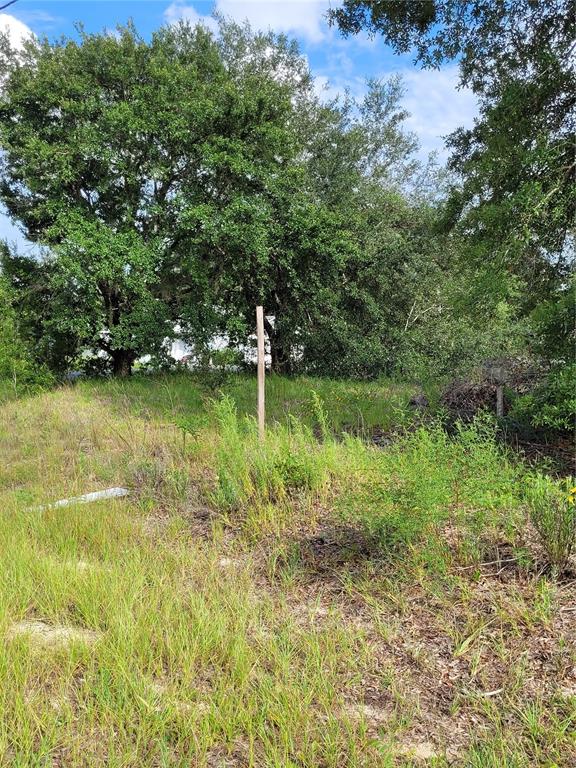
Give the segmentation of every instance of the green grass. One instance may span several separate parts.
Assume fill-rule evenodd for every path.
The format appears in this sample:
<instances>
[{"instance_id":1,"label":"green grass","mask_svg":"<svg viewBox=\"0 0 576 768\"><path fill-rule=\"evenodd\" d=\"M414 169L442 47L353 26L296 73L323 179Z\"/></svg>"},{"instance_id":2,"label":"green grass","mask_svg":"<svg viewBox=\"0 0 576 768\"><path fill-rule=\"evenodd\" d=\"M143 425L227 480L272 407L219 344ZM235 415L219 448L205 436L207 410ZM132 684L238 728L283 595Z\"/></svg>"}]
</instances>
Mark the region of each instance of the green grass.
<instances>
[{"instance_id":1,"label":"green grass","mask_svg":"<svg viewBox=\"0 0 576 768\"><path fill-rule=\"evenodd\" d=\"M312 407L312 393L316 392L325 404L332 428L336 431L349 430L360 434L375 427L387 429L407 421L407 404L413 390L410 385L384 380L373 382L355 382L301 377L289 378L272 375L266 378L266 410L268 423L286 423L289 415L299 419L309 426L314 426L315 417ZM240 415L254 415L256 406L254 380L252 376L238 374L226 376L208 383L199 376L182 373L178 374L151 376L136 376L129 380L109 380L81 382L78 386L78 391L108 402L114 408L130 408L131 412L145 417L164 416L169 412L176 418L197 419L211 409L206 407L211 399L225 393L234 401Z\"/></svg>"},{"instance_id":2,"label":"green grass","mask_svg":"<svg viewBox=\"0 0 576 768\"><path fill-rule=\"evenodd\" d=\"M259 443L254 422L254 380L234 376L225 383L226 399L200 381L181 375L119 382L92 382L6 403L0 407L0 558L0 766L165 766L315 768L418 766L572 766L576 760L576 656L573 644L573 584L543 577L538 543L528 527L522 491L526 470L501 452L491 437L489 424L477 423L450 439L440 428L414 430L384 451L342 430L364 432L405 422L409 391L401 385L271 379L268 383L269 427L265 445ZM37 504L123 483L133 489L129 499L38 511ZM46 627L90 630L89 638L50 643L16 631L25 622L42 622Z\"/></svg>"}]
</instances>

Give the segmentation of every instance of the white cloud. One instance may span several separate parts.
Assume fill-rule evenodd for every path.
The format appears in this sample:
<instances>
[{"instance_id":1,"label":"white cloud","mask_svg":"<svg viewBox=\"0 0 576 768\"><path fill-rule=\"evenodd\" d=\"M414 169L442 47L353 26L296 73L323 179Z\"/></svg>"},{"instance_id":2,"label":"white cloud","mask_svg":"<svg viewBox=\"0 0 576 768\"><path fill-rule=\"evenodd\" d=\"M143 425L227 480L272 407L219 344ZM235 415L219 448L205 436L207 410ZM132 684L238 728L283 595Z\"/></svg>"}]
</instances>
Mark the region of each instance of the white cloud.
<instances>
[{"instance_id":1,"label":"white cloud","mask_svg":"<svg viewBox=\"0 0 576 768\"><path fill-rule=\"evenodd\" d=\"M23 46L23 42L28 38L33 36L31 29L25 24L15 17L8 14L0 13L0 33L7 33L11 44L15 48L20 50Z\"/></svg>"},{"instance_id":2,"label":"white cloud","mask_svg":"<svg viewBox=\"0 0 576 768\"><path fill-rule=\"evenodd\" d=\"M254 29L266 31L270 29L279 32L298 34L313 43L321 42L328 34L328 26L323 17L330 6L329 0L215 0L215 8L218 12L239 22L247 19ZM214 22L209 16L201 16L192 5L187 5L185 0L175 0L164 14L167 21L172 23L180 19L187 19L192 23L201 22L212 29Z\"/></svg>"},{"instance_id":3,"label":"white cloud","mask_svg":"<svg viewBox=\"0 0 576 768\"><path fill-rule=\"evenodd\" d=\"M225 15L240 21L247 19L254 28L265 30L270 28L278 32L288 32L300 34L311 42L320 42L326 36L327 26L323 18L330 5L326 0L217 0L217 9Z\"/></svg>"},{"instance_id":4,"label":"white cloud","mask_svg":"<svg viewBox=\"0 0 576 768\"><path fill-rule=\"evenodd\" d=\"M476 97L469 88L458 89L458 66L451 66L439 71L433 70L392 69L378 75L384 80L397 72L401 75L406 91L401 105L411 114L405 122L405 128L416 135L421 146L419 155L424 159L433 151L437 152L440 160L444 160L449 156L443 139L460 126L471 127L478 110ZM346 66L344 60L334 61L314 78L315 91L322 98L331 99L344 94L346 90L357 100L362 100L367 90L365 78L355 74L352 69Z\"/></svg>"},{"instance_id":5,"label":"white cloud","mask_svg":"<svg viewBox=\"0 0 576 768\"><path fill-rule=\"evenodd\" d=\"M45 11L37 9L33 10L19 7L19 14L21 18L30 23L36 23L48 25L52 25L63 21L62 17L55 16Z\"/></svg>"},{"instance_id":6,"label":"white cloud","mask_svg":"<svg viewBox=\"0 0 576 768\"><path fill-rule=\"evenodd\" d=\"M211 31L216 32L217 28L217 23L215 19L208 15L200 15L193 6L189 5L183 0L176 0L164 11L164 18L170 25L182 20L188 21L191 25L201 24Z\"/></svg>"},{"instance_id":7,"label":"white cloud","mask_svg":"<svg viewBox=\"0 0 576 768\"><path fill-rule=\"evenodd\" d=\"M342 92L333 83L329 78L323 75L315 76L313 83L315 92L318 97L327 100L331 100L339 96Z\"/></svg>"},{"instance_id":8,"label":"white cloud","mask_svg":"<svg viewBox=\"0 0 576 768\"><path fill-rule=\"evenodd\" d=\"M447 154L443 139L460 126L471 127L478 110L477 99L469 88L458 89L458 66L451 66L439 71L402 69L398 71L404 81L405 93L401 104L410 114L405 123L406 128L416 134L421 145L422 153L426 155L432 151L437 151L442 158ZM350 74L341 74L333 76L329 73L316 76L315 83L317 93L323 92L332 97L348 89L355 98L361 99L366 92L366 84L364 79ZM395 74L393 69L382 74L383 79Z\"/></svg>"},{"instance_id":9,"label":"white cloud","mask_svg":"<svg viewBox=\"0 0 576 768\"><path fill-rule=\"evenodd\" d=\"M458 89L458 67L455 65L441 70L400 70L407 91L403 103L411 115L406 122L407 127L417 135L425 151L439 150L440 154L445 154L443 138L460 126L471 127L478 110L476 97L469 88Z\"/></svg>"},{"instance_id":10,"label":"white cloud","mask_svg":"<svg viewBox=\"0 0 576 768\"><path fill-rule=\"evenodd\" d=\"M340 96L342 100L347 92L354 99L361 101L367 90L365 77L359 76L338 76L319 74L314 77L314 90L317 95L326 102Z\"/></svg>"}]
</instances>

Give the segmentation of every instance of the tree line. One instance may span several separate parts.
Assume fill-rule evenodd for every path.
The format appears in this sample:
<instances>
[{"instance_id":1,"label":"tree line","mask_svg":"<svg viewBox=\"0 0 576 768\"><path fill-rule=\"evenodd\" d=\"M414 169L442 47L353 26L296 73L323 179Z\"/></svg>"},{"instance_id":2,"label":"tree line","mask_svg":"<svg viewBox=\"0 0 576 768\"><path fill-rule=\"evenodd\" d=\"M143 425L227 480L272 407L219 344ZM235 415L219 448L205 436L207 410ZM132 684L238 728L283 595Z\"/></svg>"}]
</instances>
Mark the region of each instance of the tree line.
<instances>
[{"instance_id":1,"label":"tree line","mask_svg":"<svg viewBox=\"0 0 576 768\"><path fill-rule=\"evenodd\" d=\"M80 365L95 365L124 376L144 354L159 367L168 364L167 341L180 337L201 356L215 336L224 334L233 348L246 345L254 329L254 306L263 304L274 371L367 377L393 373L416 378L455 372L485 357L527 350L563 361L573 353L572 268L575 196L573 73L569 63L574 28L573 11L563 0L482 3L445 1L368 3L348 0L331 18L346 35L365 29L383 36L399 53L414 49L422 66L433 67L457 58L463 82L479 96L479 115L471 129L457 131L448 140L452 153L448 169L421 159L417 139L407 130L401 78L370 81L360 102L347 94L332 100L317 92L305 58L291 39L220 19L218 34L184 22L159 29L146 41L130 23L114 35L79 32L75 39L27 41L22 52L12 50L6 37L0 44L0 199L28 239L38 245L33 254L2 246L0 292L7 327L0 366L27 354L56 374Z\"/></svg>"}]
</instances>

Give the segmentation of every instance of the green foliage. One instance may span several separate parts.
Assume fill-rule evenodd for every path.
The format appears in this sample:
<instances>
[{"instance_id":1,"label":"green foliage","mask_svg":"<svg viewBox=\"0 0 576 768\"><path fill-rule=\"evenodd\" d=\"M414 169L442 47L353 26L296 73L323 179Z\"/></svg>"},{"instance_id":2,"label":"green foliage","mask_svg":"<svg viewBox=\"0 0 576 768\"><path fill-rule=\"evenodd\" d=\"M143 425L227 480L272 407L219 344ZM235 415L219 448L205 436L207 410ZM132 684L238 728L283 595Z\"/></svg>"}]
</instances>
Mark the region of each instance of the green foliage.
<instances>
[{"instance_id":1,"label":"green foliage","mask_svg":"<svg viewBox=\"0 0 576 768\"><path fill-rule=\"evenodd\" d=\"M557 362L562 360L567 363L574 361L576 352L576 278L576 272L565 282L547 299L536 305L530 317L534 338L532 344L535 353L545 358Z\"/></svg>"},{"instance_id":2,"label":"green foliage","mask_svg":"<svg viewBox=\"0 0 576 768\"><path fill-rule=\"evenodd\" d=\"M0 274L0 399L5 392L16 396L32 392L52 384L53 378L45 367L35 359L30 348L20 336L17 325L17 316L13 306L13 297L5 280Z\"/></svg>"},{"instance_id":3,"label":"green foliage","mask_svg":"<svg viewBox=\"0 0 576 768\"><path fill-rule=\"evenodd\" d=\"M407 130L401 78L369 81L364 98L319 99L306 61L292 40L220 19L218 34L184 23L162 27L147 42L129 24L112 35L80 33L77 40L29 40L23 53L12 51L6 39L0 47L3 92L0 106L1 200L31 240L45 248L33 257L6 255L3 269L15 296L19 333L53 371L80 365L93 371L95 363L118 375L128 374L141 356L150 355L149 369L168 366L167 347L175 335L187 341L198 360L216 335L225 335L233 349L244 350L252 340L255 306L262 303L273 371L336 377L374 378L395 374L422 381L463 373L489 355L514 353L530 339L535 352L567 360L573 333L567 275L574 169L567 156L566 41L570 25L550 3L521 2L517 13L532 22L511 38L508 7L500 2L483 6L439 0L408 9L406 3L366 3L350 0L331 15L347 33L368 26L404 52L414 43L420 63L428 67L459 56L463 83L480 95L481 117L472 131L456 133L451 140L459 183L446 207L447 173L418 159L416 137ZM213 390L226 385L227 367L216 365L210 375Z\"/></svg>"},{"instance_id":4,"label":"green foliage","mask_svg":"<svg viewBox=\"0 0 576 768\"><path fill-rule=\"evenodd\" d=\"M147 459L131 462L128 468L132 483L138 490L139 497L143 502L166 508L172 505L176 508L179 504L183 504L187 500L189 488L189 475L182 469L174 465L165 458L163 462L156 459Z\"/></svg>"},{"instance_id":5,"label":"green foliage","mask_svg":"<svg viewBox=\"0 0 576 768\"><path fill-rule=\"evenodd\" d=\"M295 159L298 147L291 123L290 88L267 71L230 66L225 41L218 42L201 26L179 25L160 29L148 44L130 27L120 29L118 36L81 34L79 41L30 41L24 58L4 48L2 66L5 76L0 122L0 141L3 151L3 179L0 195L10 214L20 222L29 238L52 248L42 265L43 291L52 299L47 308L36 307L38 333L52 349L58 335L71 339L72 357L82 350L102 349L115 373L128 373L139 354L158 355L163 341L178 327L184 338L200 346L216 331L216 310L234 296L229 322L263 298L263 286L279 285L276 270L291 270L295 259L311 264L325 249L313 241L320 226L324 243L335 219L317 210L306 193L306 183ZM294 275L299 287L315 285L309 274ZM291 235L292 244L277 240L281 232Z\"/></svg>"},{"instance_id":6,"label":"green foliage","mask_svg":"<svg viewBox=\"0 0 576 768\"><path fill-rule=\"evenodd\" d=\"M51 324L58 333L68 334L80 340L87 349L102 349L112 359L113 373L126 373L143 350L157 356L162 353L166 339L173 335L168 305L157 299L159 284L158 266L161 256L161 249L155 240L144 241L136 232L114 232L105 225L68 214L62 228L66 233L54 250L55 258L50 284L54 294Z\"/></svg>"},{"instance_id":7,"label":"green foliage","mask_svg":"<svg viewBox=\"0 0 576 768\"><path fill-rule=\"evenodd\" d=\"M479 265L489 263L497 280L508 273L516 275L522 283L521 316L529 316L538 304L556 300L558 291L565 282L573 255L572 239L576 200L576 167L573 161L573 72L572 61L575 18L570 0L555 0L479 3L474 0L431 0L424 3L347 1L329 14L344 34L357 34L362 30L381 35L399 54L416 51L416 60L425 68L435 69L447 61L458 60L461 85L470 87L479 99L479 115L472 129L458 129L447 141L452 150L450 165L457 175L446 212L446 224L465 236L468 255ZM548 346L547 352L552 358L556 351Z\"/></svg>"},{"instance_id":8,"label":"green foliage","mask_svg":"<svg viewBox=\"0 0 576 768\"><path fill-rule=\"evenodd\" d=\"M533 426L573 432L576 426L576 362L553 370L547 377L547 381L533 392L519 397L515 400L511 414L513 418L529 423Z\"/></svg>"},{"instance_id":9,"label":"green foliage","mask_svg":"<svg viewBox=\"0 0 576 768\"><path fill-rule=\"evenodd\" d=\"M296 418L291 418L286 426L277 426L267 431L265 442L260 443L254 418L238 419L236 407L230 397L224 395L220 400L214 402L213 407L217 422L219 437L216 457L217 471L217 487L214 500L218 507L227 510L235 510L247 505L261 506L271 503L278 503L297 493L320 493L327 485L333 461L333 445L331 440L320 444L314 439L311 430L303 425Z\"/></svg>"},{"instance_id":10,"label":"green foliage","mask_svg":"<svg viewBox=\"0 0 576 768\"><path fill-rule=\"evenodd\" d=\"M405 377L423 382L436 382L446 377L464 376L486 359L494 356L507 357L516 355L526 347L527 325L520 317L519 298L521 292L515 279L498 275L490 265L481 266L470 260L466 245L462 243L452 243L451 252L443 265L436 266L429 279L424 281L415 294L399 343L397 371Z\"/></svg>"},{"instance_id":11,"label":"green foliage","mask_svg":"<svg viewBox=\"0 0 576 768\"><path fill-rule=\"evenodd\" d=\"M1 256L0 266L8 284L13 298L13 304L22 337L33 347L39 360L43 362L49 369L57 374L65 373L78 353L77 339L72 335L60 332L55 326L52 307L56 297L50 283L54 272L54 260L45 258L43 253L34 258L20 255L6 247Z\"/></svg>"},{"instance_id":12,"label":"green foliage","mask_svg":"<svg viewBox=\"0 0 576 768\"><path fill-rule=\"evenodd\" d=\"M559 575L564 570L576 543L576 489L573 478L569 477L561 481L555 481L540 474L528 478L525 494L531 520L539 536L551 566Z\"/></svg>"},{"instance_id":13,"label":"green foliage","mask_svg":"<svg viewBox=\"0 0 576 768\"><path fill-rule=\"evenodd\" d=\"M206 351L202 356L199 365L194 372L201 381L203 385L208 387L212 392L223 390L232 379L235 372L242 368L244 364L244 357L240 351L230 347L210 351Z\"/></svg>"},{"instance_id":14,"label":"green foliage","mask_svg":"<svg viewBox=\"0 0 576 768\"><path fill-rule=\"evenodd\" d=\"M358 465L349 489L338 501L340 513L346 521L359 524L384 551L400 554L409 546L428 542L432 548L438 545L440 530L450 522L467 530L468 548L477 541L476 557L481 556L482 547L491 527L505 509L512 511L520 506L514 486L518 472L495 443L492 424L488 421L478 420L471 425L461 426L454 437L449 437L441 426L421 428L399 440L377 456L368 453ZM511 513L508 524L513 527L515 518Z\"/></svg>"},{"instance_id":15,"label":"green foliage","mask_svg":"<svg viewBox=\"0 0 576 768\"><path fill-rule=\"evenodd\" d=\"M408 422L409 416L408 402L413 392L413 386L384 379L376 382L335 380L305 377L290 377L271 375L266 378L266 414L269 425L278 423L288 427L292 415L313 431L318 429L318 420L311 406L311 392L316 391L327 414L328 426L332 434L337 436L344 431L368 436L374 428L389 430ZM197 431L199 417L204 425L214 423L214 411L208 405L214 396L211 380L206 381L202 372L177 372L168 374L134 375L130 383L110 378L92 382L87 380L78 383L78 388L89 396L95 391L115 402L119 399L128 403L141 416L167 416L170 422L177 420L179 424L190 424L189 435ZM256 384L253 374L235 373L229 376L222 387L222 392L230 397L236 406L240 421L246 416L256 415Z\"/></svg>"},{"instance_id":16,"label":"green foliage","mask_svg":"<svg viewBox=\"0 0 576 768\"><path fill-rule=\"evenodd\" d=\"M233 346L245 346L253 330L255 305L264 304L273 370L288 372L300 369L332 375L376 376L391 370L396 357L398 329L404 323L415 292L429 278L431 216L422 190L440 186L438 174L416 161L416 138L404 129L403 88L400 78L370 82L364 100L319 101L305 60L293 43L280 36L252 32L248 26L221 21L217 39L200 26L176 25L161 29L146 43L131 26L119 29L117 36L80 34L80 40L30 41L24 58L4 48L5 95L0 115L0 144L4 150L1 199L29 237L51 249L39 262L17 256L8 270L37 346L53 369L66 368L74 359L99 352L114 373L127 374L138 357L147 353L161 363L166 340L177 333L199 353L218 330L226 334Z\"/></svg>"},{"instance_id":17,"label":"green foliage","mask_svg":"<svg viewBox=\"0 0 576 768\"><path fill-rule=\"evenodd\" d=\"M398 76L386 80L369 82L366 97L360 103L349 99L329 118L323 116L316 131L318 144L313 144L309 167L319 194L340 210L350 232L351 244L339 268L337 281L326 280L314 303L307 307L309 322L303 325L299 337L302 353L301 366L313 374L358 378L388 375L395 369L403 339L403 330L417 297L433 290L438 278L438 258L441 252L441 239L435 231L434 199L442 194L445 179L432 162L424 166L416 157L417 141L404 127L407 114L402 105L404 88Z\"/></svg>"},{"instance_id":18,"label":"green foliage","mask_svg":"<svg viewBox=\"0 0 576 768\"><path fill-rule=\"evenodd\" d=\"M343 377L376 377L383 374L390 375L397 366L406 324L410 317L410 310L419 296L428 294L440 271L435 260L438 245L433 234L433 212L425 205L408 201L400 192L386 190L376 183L358 182L363 198L357 201L352 225L357 246L346 261L341 273L342 290L337 286L326 288L313 312L313 322L302 334L304 367L312 373Z\"/></svg>"},{"instance_id":19,"label":"green foliage","mask_svg":"<svg viewBox=\"0 0 576 768\"><path fill-rule=\"evenodd\" d=\"M323 401L317 392L313 390L311 394L311 406L320 435L323 440L329 439L330 435L328 420L328 416Z\"/></svg>"},{"instance_id":20,"label":"green foliage","mask_svg":"<svg viewBox=\"0 0 576 768\"><path fill-rule=\"evenodd\" d=\"M249 502L237 514L225 513L229 526L202 508L202 491L215 488L215 453L221 438L211 418L184 452L171 423L176 413L204 414L203 388L192 375L172 375L86 381L0 408L0 554L4 568L0 589L3 641L0 645L0 712L4 763L28 767L52 764L62 754L68 766L129 766L206 765L238 762L256 767L389 768L393 765L456 765L462 768L520 768L573 766L576 744L573 669L572 583L556 584L539 568L515 575L525 562L494 564L498 551L471 569L451 562L450 551L468 543L467 528L450 525L433 553L429 540L400 549L400 557L372 557L364 539L334 516L332 496L355 488L373 465L373 483L402 489L403 465L379 449L350 438L330 445L331 471L328 493L318 502L308 490L307 454L328 449L307 432L308 447L277 453L285 481L298 489L272 505ZM312 422L309 389L319 391L333 425L346 423L358 407L368 425L387 415L382 403L405 390L390 384L270 377L270 441L275 446L274 421L296 414ZM525 469L511 477L492 443L487 427L454 438L462 456L466 493L453 496L452 512L463 514L463 498L486 507L484 492L503 483L494 499L495 543L502 558ZM427 477L433 470L436 502L447 496L441 486L442 468L456 476L445 434L420 440L420 462L431 449L439 465L426 464L417 489L417 468L407 461L409 503L425 501ZM141 481L128 498L31 513L29 507L89 490ZM255 379L236 375L230 386L240 414L254 410ZM270 524L285 526L257 538L246 535L245 517L253 514L254 530L261 534L266 513ZM452 752L454 729L466 730L463 748ZM448 717L446 669L456 698ZM367 705L367 682L382 694Z\"/></svg>"}]
</instances>

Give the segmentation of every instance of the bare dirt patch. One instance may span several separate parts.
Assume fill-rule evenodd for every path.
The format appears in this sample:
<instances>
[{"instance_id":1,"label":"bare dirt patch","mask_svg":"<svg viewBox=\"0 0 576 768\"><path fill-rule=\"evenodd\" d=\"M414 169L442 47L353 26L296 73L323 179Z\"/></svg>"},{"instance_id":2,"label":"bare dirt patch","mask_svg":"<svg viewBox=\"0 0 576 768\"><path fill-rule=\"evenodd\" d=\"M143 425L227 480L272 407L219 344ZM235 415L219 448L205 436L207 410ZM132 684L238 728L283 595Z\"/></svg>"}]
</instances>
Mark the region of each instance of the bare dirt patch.
<instances>
[{"instance_id":1,"label":"bare dirt patch","mask_svg":"<svg viewBox=\"0 0 576 768\"><path fill-rule=\"evenodd\" d=\"M8 639L15 639L21 637L28 637L35 646L64 648L75 643L91 645L101 638L102 634L94 630L72 626L52 625L40 620L23 620L12 625L7 632Z\"/></svg>"}]
</instances>

